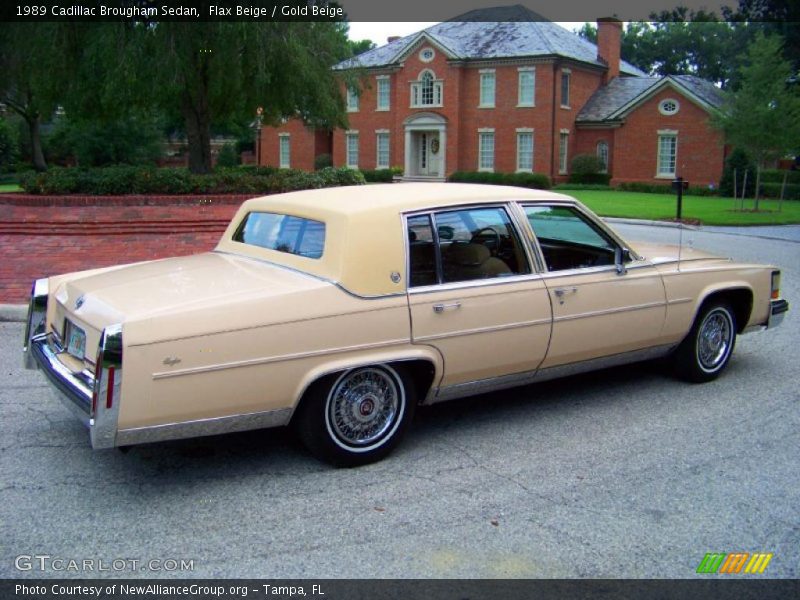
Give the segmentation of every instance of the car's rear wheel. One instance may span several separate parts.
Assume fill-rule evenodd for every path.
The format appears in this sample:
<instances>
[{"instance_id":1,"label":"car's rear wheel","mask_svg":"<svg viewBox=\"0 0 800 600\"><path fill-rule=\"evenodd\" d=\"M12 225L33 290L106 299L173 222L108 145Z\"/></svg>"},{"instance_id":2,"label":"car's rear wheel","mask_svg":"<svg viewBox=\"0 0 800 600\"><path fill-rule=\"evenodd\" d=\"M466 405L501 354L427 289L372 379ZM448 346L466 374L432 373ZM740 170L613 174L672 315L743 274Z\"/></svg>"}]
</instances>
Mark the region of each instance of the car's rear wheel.
<instances>
[{"instance_id":1,"label":"car's rear wheel","mask_svg":"<svg viewBox=\"0 0 800 600\"><path fill-rule=\"evenodd\" d=\"M677 374L683 379L694 382L706 382L717 378L727 365L735 345L736 337L736 318L733 310L725 301L709 302L700 311L690 332L676 350L674 356L674 362Z\"/></svg>"},{"instance_id":2,"label":"car's rear wheel","mask_svg":"<svg viewBox=\"0 0 800 600\"><path fill-rule=\"evenodd\" d=\"M295 421L299 436L305 445L317 458L338 466L357 466L377 461L387 456L399 442L412 418L415 404L414 389L402 368L388 365L372 365L352 369L320 379L309 388L298 409Z\"/></svg>"}]
</instances>

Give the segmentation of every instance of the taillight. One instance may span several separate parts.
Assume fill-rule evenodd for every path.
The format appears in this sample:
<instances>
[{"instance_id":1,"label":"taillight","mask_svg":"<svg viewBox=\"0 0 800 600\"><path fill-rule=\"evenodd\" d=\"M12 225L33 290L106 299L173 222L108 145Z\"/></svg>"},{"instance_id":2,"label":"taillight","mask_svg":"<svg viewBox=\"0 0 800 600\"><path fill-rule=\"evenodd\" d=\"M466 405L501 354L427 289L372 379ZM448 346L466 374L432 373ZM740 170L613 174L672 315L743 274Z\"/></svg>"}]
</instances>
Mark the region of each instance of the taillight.
<instances>
[{"instance_id":1,"label":"taillight","mask_svg":"<svg viewBox=\"0 0 800 600\"><path fill-rule=\"evenodd\" d=\"M111 409L113 405L114 383L115 367L112 366L108 368L108 375L106 395L106 409Z\"/></svg>"},{"instance_id":2,"label":"taillight","mask_svg":"<svg viewBox=\"0 0 800 600\"><path fill-rule=\"evenodd\" d=\"M771 299L778 299L780 296L780 287L781 271L773 271L771 278Z\"/></svg>"}]
</instances>

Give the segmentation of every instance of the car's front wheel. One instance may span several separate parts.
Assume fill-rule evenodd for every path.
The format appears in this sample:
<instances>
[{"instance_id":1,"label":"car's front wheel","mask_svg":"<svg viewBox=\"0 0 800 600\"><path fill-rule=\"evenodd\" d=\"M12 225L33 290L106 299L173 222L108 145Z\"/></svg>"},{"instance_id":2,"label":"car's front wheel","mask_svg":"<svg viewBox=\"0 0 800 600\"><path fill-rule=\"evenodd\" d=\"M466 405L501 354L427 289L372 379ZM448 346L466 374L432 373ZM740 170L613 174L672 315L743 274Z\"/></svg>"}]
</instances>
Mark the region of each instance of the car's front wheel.
<instances>
[{"instance_id":1,"label":"car's front wheel","mask_svg":"<svg viewBox=\"0 0 800 600\"><path fill-rule=\"evenodd\" d=\"M681 378L694 382L706 382L715 379L727 366L736 341L736 320L734 311L729 304L720 301L709 303L701 309L688 335L675 351L674 360L676 371Z\"/></svg>"},{"instance_id":2,"label":"car's front wheel","mask_svg":"<svg viewBox=\"0 0 800 600\"><path fill-rule=\"evenodd\" d=\"M317 458L338 466L357 466L381 460L398 444L412 418L415 404L414 387L401 367L386 365L371 365L351 369L319 380L310 386L299 407L294 419L299 436L305 445Z\"/></svg>"}]
</instances>

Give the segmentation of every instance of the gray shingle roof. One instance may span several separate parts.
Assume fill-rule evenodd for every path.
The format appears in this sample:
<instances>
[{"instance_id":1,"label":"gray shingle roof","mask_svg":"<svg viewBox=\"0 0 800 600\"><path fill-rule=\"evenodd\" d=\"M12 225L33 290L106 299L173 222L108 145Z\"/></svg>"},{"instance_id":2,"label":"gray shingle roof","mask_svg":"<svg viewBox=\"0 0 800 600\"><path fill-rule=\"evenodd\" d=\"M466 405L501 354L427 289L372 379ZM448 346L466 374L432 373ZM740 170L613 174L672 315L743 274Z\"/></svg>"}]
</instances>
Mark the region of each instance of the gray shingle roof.
<instances>
[{"instance_id":1,"label":"gray shingle roof","mask_svg":"<svg viewBox=\"0 0 800 600\"><path fill-rule=\"evenodd\" d=\"M692 75L679 75L677 76L616 78L596 91L579 112L576 121L581 122L601 122L611 118L624 107L647 95L666 81L672 81L679 89L683 88L687 91L713 107L721 107L722 99L722 92L713 83Z\"/></svg>"},{"instance_id":2,"label":"gray shingle roof","mask_svg":"<svg viewBox=\"0 0 800 600\"><path fill-rule=\"evenodd\" d=\"M606 66L597 59L597 46L560 26L522 7L512 6L479 11L473 11L423 30L426 35L452 53L456 59L471 60L549 56L558 56L598 66ZM372 68L396 64L405 51L409 50L422 31L394 41L337 64L334 68L340 70L359 67ZM627 75L646 76L642 71L626 62L621 60L621 71ZM485 17L494 17L499 21L487 21Z\"/></svg>"}]
</instances>

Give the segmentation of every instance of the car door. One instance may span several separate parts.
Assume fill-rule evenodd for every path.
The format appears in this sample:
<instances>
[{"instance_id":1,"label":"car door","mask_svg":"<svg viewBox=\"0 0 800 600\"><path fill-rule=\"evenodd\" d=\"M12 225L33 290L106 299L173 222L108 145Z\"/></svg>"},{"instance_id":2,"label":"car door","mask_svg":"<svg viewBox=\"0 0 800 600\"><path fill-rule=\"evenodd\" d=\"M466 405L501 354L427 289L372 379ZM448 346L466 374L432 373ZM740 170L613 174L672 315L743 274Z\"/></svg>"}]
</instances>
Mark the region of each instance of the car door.
<instances>
[{"instance_id":1,"label":"car door","mask_svg":"<svg viewBox=\"0 0 800 600\"><path fill-rule=\"evenodd\" d=\"M543 277L553 308L552 336L547 356L541 365L541 369L616 355L658 345L665 318L666 302L663 282L656 268L647 261L631 255L603 226L574 205L566 203L531 203L522 206L547 270ZM622 261L619 269L615 263L620 257Z\"/></svg>"},{"instance_id":2,"label":"car door","mask_svg":"<svg viewBox=\"0 0 800 600\"><path fill-rule=\"evenodd\" d=\"M546 354L552 319L548 293L540 275L531 269L531 258L506 205L468 207L427 212L406 216L408 232L409 299L413 343L435 346L444 358L444 372L439 393L445 397L450 389L476 382L490 382L498 377L535 372Z\"/></svg>"}]
</instances>

